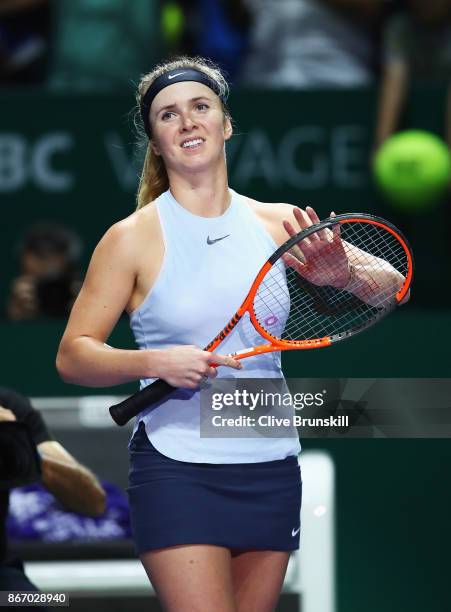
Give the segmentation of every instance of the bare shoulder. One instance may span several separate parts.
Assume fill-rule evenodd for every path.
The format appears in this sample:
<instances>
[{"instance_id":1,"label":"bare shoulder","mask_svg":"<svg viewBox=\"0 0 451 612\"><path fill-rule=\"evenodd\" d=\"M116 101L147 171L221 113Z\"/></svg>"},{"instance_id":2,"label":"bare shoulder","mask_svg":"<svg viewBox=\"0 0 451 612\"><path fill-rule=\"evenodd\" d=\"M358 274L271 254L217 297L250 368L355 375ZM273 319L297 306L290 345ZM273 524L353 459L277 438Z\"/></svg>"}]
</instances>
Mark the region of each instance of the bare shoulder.
<instances>
[{"instance_id":1,"label":"bare shoulder","mask_svg":"<svg viewBox=\"0 0 451 612\"><path fill-rule=\"evenodd\" d=\"M278 245L283 244L289 236L283 226L283 220L294 221L294 217L293 210L298 207L285 203L269 203L261 202L247 197L247 201L250 207L276 243Z\"/></svg>"},{"instance_id":2,"label":"bare shoulder","mask_svg":"<svg viewBox=\"0 0 451 612\"><path fill-rule=\"evenodd\" d=\"M113 224L105 233L99 242L96 248L96 252L103 252L114 253L119 257L133 258L145 243L147 250L151 244L157 243L158 239L161 235L161 231L157 212L155 206L149 205L133 213L127 217Z\"/></svg>"},{"instance_id":3,"label":"bare shoulder","mask_svg":"<svg viewBox=\"0 0 451 612\"><path fill-rule=\"evenodd\" d=\"M157 238L159 230L158 213L153 206L138 211L111 226L105 233L94 250L82 287L73 307L64 338L75 337L82 335L91 336L103 341L108 337L124 309L130 310L149 291L149 284L156 275L161 259L161 242ZM148 284L144 287L140 278L146 278Z\"/></svg>"},{"instance_id":4,"label":"bare shoulder","mask_svg":"<svg viewBox=\"0 0 451 612\"><path fill-rule=\"evenodd\" d=\"M286 203L270 203L258 201L250 198L247 198L249 205L257 215L263 219L280 221L284 218L289 218L293 213L294 205Z\"/></svg>"}]
</instances>

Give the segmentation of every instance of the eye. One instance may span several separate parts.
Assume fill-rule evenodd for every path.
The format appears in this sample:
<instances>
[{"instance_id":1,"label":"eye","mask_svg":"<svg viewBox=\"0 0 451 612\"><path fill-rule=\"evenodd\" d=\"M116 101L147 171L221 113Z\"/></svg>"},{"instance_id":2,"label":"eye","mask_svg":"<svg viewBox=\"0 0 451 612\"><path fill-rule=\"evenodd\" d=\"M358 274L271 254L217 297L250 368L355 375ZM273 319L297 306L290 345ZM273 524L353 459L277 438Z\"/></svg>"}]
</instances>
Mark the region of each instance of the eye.
<instances>
[{"instance_id":1,"label":"eye","mask_svg":"<svg viewBox=\"0 0 451 612\"><path fill-rule=\"evenodd\" d=\"M167 111L163 113L161 117L162 120L165 121L169 120L174 114L174 113L170 111Z\"/></svg>"},{"instance_id":2,"label":"eye","mask_svg":"<svg viewBox=\"0 0 451 612\"><path fill-rule=\"evenodd\" d=\"M203 102L200 102L196 104L196 109L201 111L205 110L209 108L208 104L207 104Z\"/></svg>"}]
</instances>

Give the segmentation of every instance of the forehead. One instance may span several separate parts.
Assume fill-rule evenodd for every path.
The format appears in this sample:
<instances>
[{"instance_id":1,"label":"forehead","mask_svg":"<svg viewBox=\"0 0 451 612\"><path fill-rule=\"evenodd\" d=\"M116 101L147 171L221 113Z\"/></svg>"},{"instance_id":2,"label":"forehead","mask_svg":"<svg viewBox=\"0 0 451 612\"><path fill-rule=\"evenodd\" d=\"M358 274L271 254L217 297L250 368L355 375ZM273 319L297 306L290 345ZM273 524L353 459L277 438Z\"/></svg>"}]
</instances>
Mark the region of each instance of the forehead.
<instances>
[{"instance_id":1,"label":"forehead","mask_svg":"<svg viewBox=\"0 0 451 612\"><path fill-rule=\"evenodd\" d=\"M169 85L160 91L154 99L151 108L151 114L156 114L162 108L169 105L179 104L190 100L197 97L207 97L211 99L217 98L216 94L207 85L193 81L186 81L184 82L180 82Z\"/></svg>"}]
</instances>

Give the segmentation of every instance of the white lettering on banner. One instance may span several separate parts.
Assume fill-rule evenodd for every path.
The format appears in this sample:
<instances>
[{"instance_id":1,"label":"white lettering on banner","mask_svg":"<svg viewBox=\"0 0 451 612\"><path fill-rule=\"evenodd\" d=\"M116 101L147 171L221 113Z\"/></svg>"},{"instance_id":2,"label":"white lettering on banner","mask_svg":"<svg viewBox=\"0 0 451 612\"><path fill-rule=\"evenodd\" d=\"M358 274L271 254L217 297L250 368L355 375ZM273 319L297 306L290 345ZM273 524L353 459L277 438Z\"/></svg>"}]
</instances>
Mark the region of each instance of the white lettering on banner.
<instances>
[{"instance_id":1,"label":"white lettering on banner","mask_svg":"<svg viewBox=\"0 0 451 612\"><path fill-rule=\"evenodd\" d=\"M256 179L264 180L272 188L279 188L286 184L299 189L322 189L330 186L348 189L360 188L366 181L366 169L367 162L365 141L366 133L364 127L352 125L338 126L329 130L320 126L311 125L293 128L282 135L278 144L273 145L266 131L260 127L243 134L243 140L234 139L227 147L228 158L231 163L231 172L232 182L240 185L244 190L249 182ZM305 167L301 168L299 164L299 152L302 152Z\"/></svg>"},{"instance_id":2,"label":"white lettering on banner","mask_svg":"<svg viewBox=\"0 0 451 612\"><path fill-rule=\"evenodd\" d=\"M31 166L35 182L43 189L50 191L68 191L74 184L74 177L69 172L57 171L51 166L51 158L57 153L66 152L72 148L74 142L71 134L67 133L53 133L42 138L36 143L31 160Z\"/></svg>"},{"instance_id":3,"label":"white lettering on banner","mask_svg":"<svg viewBox=\"0 0 451 612\"><path fill-rule=\"evenodd\" d=\"M26 166L26 154L27 146L24 138L15 134L5 134L0 134L0 191L6 192L13 191L20 188L25 184L27 175Z\"/></svg>"},{"instance_id":4,"label":"white lettering on banner","mask_svg":"<svg viewBox=\"0 0 451 612\"><path fill-rule=\"evenodd\" d=\"M73 187L74 179L72 174L53 168L51 164L52 158L56 153L67 152L73 145L73 138L69 133L61 132L47 134L42 137L34 144L29 143L24 137L18 134L0 134L0 192L11 192L25 187L28 182L33 182L43 190L52 191L67 191Z\"/></svg>"},{"instance_id":5,"label":"white lettering on banner","mask_svg":"<svg viewBox=\"0 0 451 612\"><path fill-rule=\"evenodd\" d=\"M268 182L271 187L280 187L283 181L280 176L277 158L267 134L264 130L256 129L246 134L245 139L238 158L234 175L234 181L243 185L256 178L262 178ZM232 154L236 152L232 150Z\"/></svg>"},{"instance_id":6,"label":"white lettering on banner","mask_svg":"<svg viewBox=\"0 0 451 612\"><path fill-rule=\"evenodd\" d=\"M327 184L328 178L328 161L326 152L319 148L326 142L327 134L323 128L312 126L296 128L287 132L281 141L279 147L279 161L280 169L287 182L292 186L299 189L315 189L323 187ZM311 145L311 169L302 171L296 164L296 152L302 145L306 146Z\"/></svg>"},{"instance_id":7,"label":"white lettering on banner","mask_svg":"<svg viewBox=\"0 0 451 612\"><path fill-rule=\"evenodd\" d=\"M343 125L330 129L316 125L297 126L280 134L278 141L271 140L269 133L263 128L258 127L229 142L227 146L227 156L230 163L231 183L245 191L251 181L257 180L271 189L280 189L287 185L297 189L312 190L333 187L348 189L357 189L365 185L367 177L366 131L364 127L353 125ZM73 188L76 179L74 168L56 169L55 157L70 151L76 146L72 132L51 132L43 135L33 142L18 133L0 133L0 192L13 192L24 188L31 184L44 191L57 192L66 192ZM111 131L104 134L104 147L119 185L126 192L134 192L138 183L141 164L118 133ZM87 174L95 170L88 151L81 150L80 170Z\"/></svg>"},{"instance_id":8,"label":"white lettering on banner","mask_svg":"<svg viewBox=\"0 0 451 612\"><path fill-rule=\"evenodd\" d=\"M110 159L118 182L123 189L127 191L132 191L136 190L139 180L140 169L133 155L128 155L124 143L118 134L114 132L108 132L104 137L105 148ZM142 159L141 166L143 161Z\"/></svg>"},{"instance_id":9,"label":"white lettering on banner","mask_svg":"<svg viewBox=\"0 0 451 612\"><path fill-rule=\"evenodd\" d=\"M333 131L332 138L332 174L334 182L340 187L349 188L359 188L365 184L365 176L362 171L362 164L368 155L367 150L363 145L365 138L365 130L359 126L339 126Z\"/></svg>"}]
</instances>

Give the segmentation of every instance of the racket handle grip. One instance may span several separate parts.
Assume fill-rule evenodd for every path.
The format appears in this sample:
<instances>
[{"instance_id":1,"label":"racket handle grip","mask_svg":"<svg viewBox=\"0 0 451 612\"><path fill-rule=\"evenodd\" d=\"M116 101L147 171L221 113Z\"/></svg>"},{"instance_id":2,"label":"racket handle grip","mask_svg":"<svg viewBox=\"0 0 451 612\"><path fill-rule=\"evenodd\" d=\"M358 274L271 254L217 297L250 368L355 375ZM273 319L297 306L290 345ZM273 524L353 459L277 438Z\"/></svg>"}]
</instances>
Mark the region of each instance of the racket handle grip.
<instances>
[{"instance_id":1,"label":"racket handle grip","mask_svg":"<svg viewBox=\"0 0 451 612\"><path fill-rule=\"evenodd\" d=\"M142 410L163 399L177 388L172 386L164 380L160 379L155 381L151 384L144 388L125 400L109 408L110 415L117 425L122 426L126 424L131 419L139 414Z\"/></svg>"}]
</instances>

